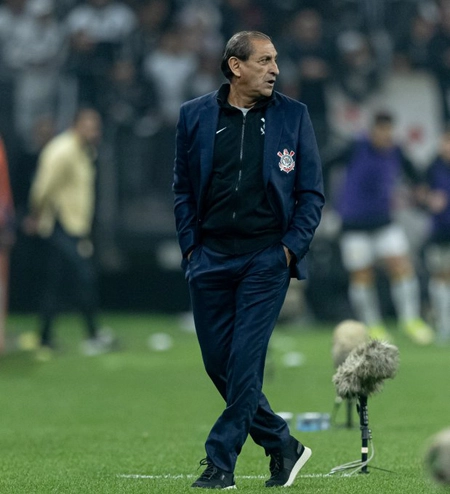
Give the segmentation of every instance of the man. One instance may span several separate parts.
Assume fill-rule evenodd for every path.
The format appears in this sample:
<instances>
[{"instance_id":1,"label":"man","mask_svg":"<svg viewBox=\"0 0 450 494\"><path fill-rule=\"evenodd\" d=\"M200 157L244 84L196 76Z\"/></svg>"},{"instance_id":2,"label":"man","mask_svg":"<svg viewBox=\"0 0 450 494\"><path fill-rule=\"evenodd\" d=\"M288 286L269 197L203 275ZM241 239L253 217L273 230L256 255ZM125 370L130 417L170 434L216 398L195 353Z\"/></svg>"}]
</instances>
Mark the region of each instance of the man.
<instances>
[{"instance_id":1,"label":"man","mask_svg":"<svg viewBox=\"0 0 450 494\"><path fill-rule=\"evenodd\" d=\"M382 262L390 277L392 298L400 324L401 329L416 343L426 345L433 341L433 332L420 316L420 292L419 285L410 256L408 240L402 228L393 221L392 214L397 187L402 174L409 178L413 183L418 183L419 178L413 166L393 140L394 121L391 113L381 112L374 116L369 135L355 140L342 154L325 162L326 169L336 163L343 163L347 164L346 173L337 203L337 208L342 220L341 252L344 266L350 274L349 299L357 317L369 327L371 337L377 339L389 339L390 337L382 319L375 283L375 266L378 261Z\"/></svg>"},{"instance_id":2,"label":"man","mask_svg":"<svg viewBox=\"0 0 450 494\"><path fill-rule=\"evenodd\" d=\"M273 90L278 74L277 53L269 37L262 33L244 31L234 35L227 43L221 65L222 72L229 81L217 91L183 104L181 108L177 131L174 183L176 226L191 297L196 330L206 371L226 402L226 408L213 427L206 441L206 458L200 463L207 468L192 486L202 488L231 488L235 486L233 474L238 456L248 435L270 455L271 478L266 482L266 487L291 485L312 452L291 436L286 422L272 411L262 389L265 360L269 340L282 305L291 276L305 278L305 255L320 219L323 202L321 167L314 135L306 106Z\"/></svg>"},{"instance_id":3,"label":"man","mask_svg":"<svg viewBox=\"0 0 450 494\"><path fill-rule=\"evenodd\" d=\"M41 352L42 359L46 359L54 345L52 331L52 326L61 302L59 295L61 289L65 290L70 289L74 296L74 302L84 318L88 335L84 348L85 354L92 355L106 351L106 343L99 336L95 317L97 297L95 272L92 259L93 247L90 237L95 205L95 169L96 147L101 135L101 120L98 113L91 109L81 109L76 116L72 128L51 140L43 149L40 155L36 175L31 188L30 197L31 220L28 221L28 231L35 231L46 241L48 260L42 295Z\"/></svg>"},{"instance_id":4,"label":"man","mask_svg":"<svg viewBox=\"0 0 450 494\"><path fill-rule=\"evenodd\" d=\"M430 236L425 247L425 261L430 275L429 288L430 300L436 322L437 338L439 342L448 344L450 340L450 132L448 128L442 135L439 155L433 161L427 171L427 179L428 189L424 201L432 215L432 226Z\"/></svg>"}]
</instances>

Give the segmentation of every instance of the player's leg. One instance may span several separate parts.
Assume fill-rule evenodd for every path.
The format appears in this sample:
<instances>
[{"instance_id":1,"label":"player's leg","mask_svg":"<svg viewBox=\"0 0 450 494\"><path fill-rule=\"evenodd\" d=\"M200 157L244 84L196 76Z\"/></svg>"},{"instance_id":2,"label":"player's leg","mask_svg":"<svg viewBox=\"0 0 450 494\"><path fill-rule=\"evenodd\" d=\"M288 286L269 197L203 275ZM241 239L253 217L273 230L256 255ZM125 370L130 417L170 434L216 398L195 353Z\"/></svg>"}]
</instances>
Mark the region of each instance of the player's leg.
<instances>
[{"instance_id":1,"label":"player's leg","mask_svg":"<svg viewBox=\"0 0 450 494\"><path fill-rule=\"evenodd\" d=\"M46 268L42 286L42 293L40 301L40 344L43 350L42 352L43 357L42 360L46 359L46 351L54 346L53 328L54 320L59 310L60 298L60 294L64 265L63 256L54 241L54 233L50 238L43 241L44 255Z\"/></svg>"},{"instance_id":2,"label":"player's leg","mask_svg":"<svg viewBox=\"0 0 450 494\"><path fill-rule=\"evenodd\" d=\"M371 236L368 232L351 231L343 233L340 244L343 264L349 274L349 297L350 303L357 319L365 323L368 327L372 338L381 339L388 339L389 335L385 327L382 319L378 295L376 288L374 270L373 266L375 261Z\"/></svg>"},{"instance_id":3,"label":"player's leg","mask_svg":"<svg viewBox=\"0 0 450 494\"><path fill-rule=\"evenodd\" d=\"M98 300L96 271L92 257L86 254L80 254L77 249L76 257L73 258L76 283L76 291L75 295L77 304L79 308L84 321L87 335L90 340L94 340L98 339L99 324L97 320Z\"/></svg>"},{"instance_id":4,"label":"player's leg","mask_svg":"<svg viewBox=\"0 0 450 494\"><path fill-rule=\"evenodd\" d=\"M429 295L436 325L438 343L446 343L450 342L450 244L431 244L425 248L425 260L427 269L430 274L429 289Z\"/></svg>"},{"instance_id":5,"label":"player's leg","mask_svg":"<svg viewBox=\"0 0 450 494\"><path fill-rule=\"evenodd\" d=\"M399 225L391 224L378 232L374 244L378 255L383 261L389 273L392 299L397 315L401 329L412 339L419 344L428 344L432 342L434 337L433 330L421 319L421 307L420 286L410 256L408 239Z\"/></svg>"},{"instance_id":6,"label":"player's leg","mask_svg":"<svg viewBox=\"0 0 450 494\"><path fill-rule=\"evenodd\" d=\"M76 237L67 234L60 225L57 225L53 236L55 244L63 260L65 272L67 273L70 285L70 292L73 298L72 302L75 307L80 313L84 321L88 338L93 340L97 337L98 325L96 320L97 300L96 275L92 257L92 249L87 250L82 248L83 241Z\"/></svg>"}]
</instances>

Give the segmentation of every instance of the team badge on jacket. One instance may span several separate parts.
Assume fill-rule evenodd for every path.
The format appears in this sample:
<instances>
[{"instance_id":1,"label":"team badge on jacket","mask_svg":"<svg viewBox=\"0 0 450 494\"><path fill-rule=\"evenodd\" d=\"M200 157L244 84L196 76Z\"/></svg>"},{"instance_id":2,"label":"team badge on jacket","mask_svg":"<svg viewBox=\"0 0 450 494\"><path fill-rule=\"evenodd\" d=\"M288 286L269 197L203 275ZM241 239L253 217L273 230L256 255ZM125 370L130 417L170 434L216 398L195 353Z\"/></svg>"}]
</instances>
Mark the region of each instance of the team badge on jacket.
<instances>
[{"instance_id":1,"label":"team badge on jacket","mask_svg":"<svg viewBox=\"0 0 450 494\"><path fill-rule=\"evenodd\" d=\"M295 160L294 162L293 157L295 154L294 150L289 152L286 148L285 150L284 148L283 153L279 152L277 154L280 158L279 166L281 171L288 173L295 169Z\"/></svg>"}]
</instances>

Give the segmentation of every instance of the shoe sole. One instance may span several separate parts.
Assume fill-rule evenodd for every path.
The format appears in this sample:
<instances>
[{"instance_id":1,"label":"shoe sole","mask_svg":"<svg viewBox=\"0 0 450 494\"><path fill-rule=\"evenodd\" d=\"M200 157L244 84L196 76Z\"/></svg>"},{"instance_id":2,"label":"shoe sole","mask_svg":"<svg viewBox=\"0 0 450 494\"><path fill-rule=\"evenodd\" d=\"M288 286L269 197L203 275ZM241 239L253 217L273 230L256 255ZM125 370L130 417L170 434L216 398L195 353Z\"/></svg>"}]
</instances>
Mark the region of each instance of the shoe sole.
<instances>
[{"instance_id":1,"label":"shoe sole","mask_svg":"<svg viewBox=\"0 0 450 494\"><path fill-rule=\"evenodd\" d=\"M220 488L218 489L222 490L226 490L237 489L237 487L234 483L234 485L226 487ZM208 488L210 487L205 487L201 486L191 485L192 488Z\"/></svg>"},{"instance_id":2,"label":"shoe sole","mask_svg":"<svg viewBox=\"0 0 450 494\"><path fill-rule=\"evenodd\" d=\"M283 487L287 487L291 486L295 479L298 474L303 467L309 459L311 457L312 453L311 449L305 446L304 445L304 450L302 455L301 456L297 461L292 469L287 482L283 485Z\"/></svg>"}]
</instances>

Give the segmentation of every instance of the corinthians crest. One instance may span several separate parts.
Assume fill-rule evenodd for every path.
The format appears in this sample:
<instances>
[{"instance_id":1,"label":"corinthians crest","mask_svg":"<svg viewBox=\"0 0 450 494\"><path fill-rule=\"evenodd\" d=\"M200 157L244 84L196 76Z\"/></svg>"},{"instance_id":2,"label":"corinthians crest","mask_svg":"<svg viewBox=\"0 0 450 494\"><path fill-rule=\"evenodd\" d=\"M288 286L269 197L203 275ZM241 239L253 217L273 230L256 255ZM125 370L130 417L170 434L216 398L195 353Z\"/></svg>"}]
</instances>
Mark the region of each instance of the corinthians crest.
<instances>
[{"instance_id":1,"label":"corinthians crest","mask_svg":"<svg viewBox=\"0 0 450 494\"><path fill-rule=\"evenodd\" d=\"M279 166L281 170L287 173L291 172L295 167L295 160L294 162L293 157L295 154L294 150L289 152L286 148L285 150L284 148L283 153L279 152L277 154L280 158Z\"/></svg>"}]
</instances>

